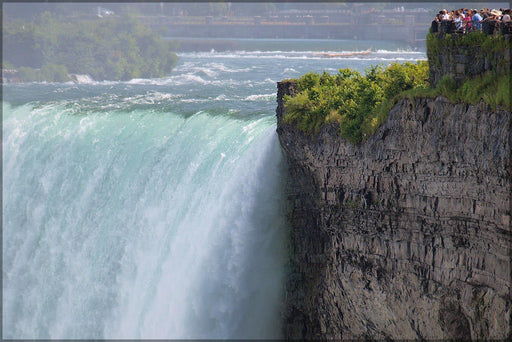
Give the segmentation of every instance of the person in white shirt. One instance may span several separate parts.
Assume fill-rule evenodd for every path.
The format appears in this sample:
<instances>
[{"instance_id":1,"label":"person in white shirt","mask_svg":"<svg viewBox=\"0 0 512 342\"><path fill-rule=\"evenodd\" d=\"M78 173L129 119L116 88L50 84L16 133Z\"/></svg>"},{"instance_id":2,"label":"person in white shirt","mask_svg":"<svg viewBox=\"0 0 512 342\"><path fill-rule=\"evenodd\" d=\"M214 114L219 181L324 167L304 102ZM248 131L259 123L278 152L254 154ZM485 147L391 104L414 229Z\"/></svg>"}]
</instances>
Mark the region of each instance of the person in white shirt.
<instances>
[{"instance_id":1,"label":"person in white shirt","mask_svg":"<svg viewBox=\"0 0 512 342\"><path fill-rule=\"evenodd\" d=\"M503 23L506 23L511 21L510 13L510 9L509 11L508 9L503 12L504 13L502 19L501 19Z\"/></svg>"}]
</instances>

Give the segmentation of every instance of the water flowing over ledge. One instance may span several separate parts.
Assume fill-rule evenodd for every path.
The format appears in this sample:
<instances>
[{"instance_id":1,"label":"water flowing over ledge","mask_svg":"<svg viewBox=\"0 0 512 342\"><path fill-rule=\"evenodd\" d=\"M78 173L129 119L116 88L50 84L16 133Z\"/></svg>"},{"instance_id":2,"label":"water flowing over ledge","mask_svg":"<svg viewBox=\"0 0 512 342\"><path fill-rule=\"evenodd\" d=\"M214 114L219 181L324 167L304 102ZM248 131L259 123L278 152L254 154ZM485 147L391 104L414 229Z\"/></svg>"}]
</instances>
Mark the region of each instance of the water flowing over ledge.
<instances>
[{"instance_id":1,"label":"water flowing over ledge","mask_svg":"<svg viewBox=\"0 0 512 342\"><path fill-rule=\"evenodd\" d=\"M187 118L179 115L137 111L130 113L90 113L86 116L66 113L67 105L51 104L38 107L29 104L13 108L4 104L4 188L4 338L279 338L281 333L279 314L282 292L282 276L285 263L283 201L279 190L282 182L282 158L272 118L262 118L250 121L200 112Z\"/></svg>"}]
</instances>

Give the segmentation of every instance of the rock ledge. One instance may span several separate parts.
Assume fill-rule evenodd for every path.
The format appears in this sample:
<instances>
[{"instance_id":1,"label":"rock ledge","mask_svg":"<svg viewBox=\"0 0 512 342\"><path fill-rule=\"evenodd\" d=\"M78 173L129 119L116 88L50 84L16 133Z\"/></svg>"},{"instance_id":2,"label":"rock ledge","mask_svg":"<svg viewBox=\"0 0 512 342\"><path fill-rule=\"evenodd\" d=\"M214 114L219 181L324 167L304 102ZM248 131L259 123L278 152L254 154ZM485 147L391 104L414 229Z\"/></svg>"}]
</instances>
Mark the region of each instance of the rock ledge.
<instances>
[{"instance_id":1,"label":"rock ledge","mask_svg":"<svg viewBox=\"0 0 512 342\"><path fill-rule=\"evenodd\" d=\"M511 266L512 114L504 110L493 110L483 103L477 105L451 104L446 98L402 100L393 107L385 124L368 141L356 146L341 140L336 126L328 126L312 137L281 121L286 112L282 100L285 94L295 94L295 84L286 81L278 83L277 133L289 164L288 194L292 207L289 218L291 223L292 271L288 278L285 317L285 334L286 338L359 339L363 338L422 339L471 338L502 339L511 337L512 289Z\"/></svg>"}]
</instances>

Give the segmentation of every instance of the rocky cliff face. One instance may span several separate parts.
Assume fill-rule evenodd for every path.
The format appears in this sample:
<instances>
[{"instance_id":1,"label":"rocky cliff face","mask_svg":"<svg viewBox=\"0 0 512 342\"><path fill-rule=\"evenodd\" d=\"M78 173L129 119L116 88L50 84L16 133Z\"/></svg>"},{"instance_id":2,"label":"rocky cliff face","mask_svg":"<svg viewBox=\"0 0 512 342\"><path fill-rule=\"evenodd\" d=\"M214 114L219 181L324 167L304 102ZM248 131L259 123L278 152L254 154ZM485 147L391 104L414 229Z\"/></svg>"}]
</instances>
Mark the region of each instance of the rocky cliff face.
<instances>
[{"instance_id":1,"label":"rocky cliff face","mask_svg":"<svg viewBox=\"0 0 512 342\"><path fill-rule=\"evenodd\" d=\"M511 268L512 113L502 110L494 111L483 103L476 106L449 103L445 98L403 100L392 109L388 120L371 139L355 147L339 138L337 127L327 127L312 137L281 121L285 111L282 102L283 94L294 94L294 83L282 82L278 84L278 134L289 163L289 198L292 204L291 221L292 268L287 287L285 322L286 338L391 338L395 339L414 338L510 338L512 321Z\"/></svg>"}]
</instances>

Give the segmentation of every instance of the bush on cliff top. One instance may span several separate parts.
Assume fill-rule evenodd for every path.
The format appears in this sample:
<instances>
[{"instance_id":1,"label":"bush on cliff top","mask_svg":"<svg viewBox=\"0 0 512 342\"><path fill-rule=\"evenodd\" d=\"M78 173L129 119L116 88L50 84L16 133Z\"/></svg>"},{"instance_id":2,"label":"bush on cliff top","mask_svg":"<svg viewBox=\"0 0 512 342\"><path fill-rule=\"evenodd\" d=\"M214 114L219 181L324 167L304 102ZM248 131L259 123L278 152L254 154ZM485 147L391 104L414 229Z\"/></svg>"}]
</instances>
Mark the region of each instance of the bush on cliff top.
<instances>
[{"instance_id":1,"label":"bush on cliff top","mask_svg":"<svg viewBox=\"0 0 512 342\"><path fill-rule=\"evenodd\" d=\"M374 66L367 70L364 76L355 70L347 69L340 69L337 74L331 75L326 72L320 74L308 73L296 80L298 93L295 97L285 96L286 115L283 119L285 123L294 124L303 131L311 134L315 133L325 124L337 122L340 128L340 133L342 137L352 142L357 143L372 135L376 130L387 118L387 114L394 103L398 95L404 91L415 88L427 88L426 80L428 76L428 65L425 60L415 63L408 62L403 64L395 63L386 68L379 66Z\"/></svg>"},{"instance_id":2,"label":"bush on cliff top","mask_svg":"<svg viewBox=\"0 0 512 342\"><path fill-rule=\"evenodd\" d=\"M419 97L434 98L441 95L446 97L452 102L474 104L483 101L495 109L500 106L512 111L512 75L490 73L467 79L460 85L452 78L446 77L440 81L436 88L429 87L427 83L428 65L425 60L415 63L393 64L385 69L381 66L373 67L363 76L356 71L348 69L340 69L337 75L309 73L296 80L298 93L295 97L284 96L286 112L283 122L296 125L300 130L313 135L325 124L339 123L341 137L353 143L358 143L373 135L378 128L386 121L389 112L398 99L403 98L413 99Z\"/></svg>"}]
</instances>

